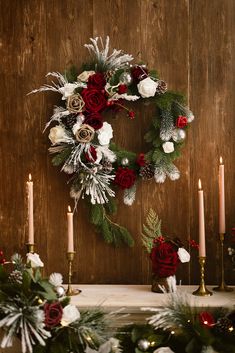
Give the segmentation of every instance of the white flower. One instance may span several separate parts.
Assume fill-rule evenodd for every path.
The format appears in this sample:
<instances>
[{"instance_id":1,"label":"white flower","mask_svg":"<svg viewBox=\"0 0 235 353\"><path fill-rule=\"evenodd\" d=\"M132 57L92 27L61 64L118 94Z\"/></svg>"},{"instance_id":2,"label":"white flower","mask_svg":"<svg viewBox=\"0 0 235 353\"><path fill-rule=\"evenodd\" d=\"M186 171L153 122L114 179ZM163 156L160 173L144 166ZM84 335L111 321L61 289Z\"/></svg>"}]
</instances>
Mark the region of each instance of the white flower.
<instances>
[{"instance_id":1,"label":"white flower","mask_svg":"<svg viewBox=\"0 0 235 353\"><path fill-rule=\"evenodd\" d=\"M164 142L162 146L165 153L172 153L174 150L174 143L172 142Z\"/></svg>"},{"instance_id":2,"label":"white flower","mask_svg":"<svg viewBox=\"0 0 235 353\"><path fill-rule=\"evenodd\" d=\"M113 131L112 127L109 123L105 122L104 121L102 128L97 131L98 135L98 138L100 145L108 145L110 141L113 136Z\"/></svg>"},{"instance_id":3,"label":"white flower","mask_svg":"<svg viewBox=\"0 0 235 353\"><path fill-rule=\"evenodd\" d=\"M152 353L175 353L168 347L161 347L159 348Z\"/></svg>"},{"instance_id":4,"label":"white flower","mask_svg":"<svg viewBox=\"0 0 235 353\"><path fill-rule=\"evenodd\" d=\"M63 278L61 274L59 273L52 273L49 278L50 285L51 283L54 287L61 286L63 282Z\"/></svg>"},{"instance_id":5,"label":"white flower","mask_svg":"<svg viewBox=\"0 0 235 353\"><path fill-rule=\"evenodd\" d=\"M73 322L80 319L80 313L76 306L69 304L63 308L63 313L61 321L62 326L67 326Z\"/></svg>"},{"instance_id":6,"label":"white flower","mask_svg":"<svg viewBox=\"0 0 235 353\"><path fill-rule=\"evenodd\" d=\"M142 80L141 80L137 86L139 92L142 97L143 98L147 98L152 97L155 95L157 86L158 86L158 83L152 80L152 79L148 77Z\"/></svg>"},{"instance_id":7,"label":"white flower","mask_svg":"<svg viewBox=\"0 0 235 353\"><path fill-rule=\"evenodd\" d=\"M90 76L95 74L95 71L83 71L77 78L77 80L84 81L82 82L87 82Z\"/></svg>"},{"instance_id":8,"label":"white flower","mask_svg":"<svg viewBox=\"0 0 235 353\"><path fill-rule=\"evenodd\" d=\"M185 263L190 261L190 255L186 249L184 248L179 248L177 252L179 258L182 263Z\"/></svg>"},{"instance_id":9,"label":"white flower","mask_svg":"<svg viewBox=\"0 0 235 353\"><path fill-rule=\"evenodd\" d=\"M110 338L109 340L101 345L98 352L101 353L119 353L119 352L121 353L121 350L119 344L119 340L115 338Z\"/></svg>"},{"instance_id":10,"label":"white flower","mask_svg":"<svg viewBox=\"0 0 235 353\"><path fill-rule=\"evenodd\" d=\"M75 89L78 87L78 84L74 83L65 83L65 85L63 87L59 88L59 92L63 95L62 100L64 100L73 94Z\"/></svg>"},{"instance_id":11,"label":"white flower","mask_svg":"<svg viewBox=\"0 0 235 353\"><path fill-rule=\"evenodd\" d=\"M84 121L85 119L84 115L80 114L82 115L80 115L77 117L77 121L73 126L72 130L74 134L75 135L77 131L80 127Z\"/></svg>"},{"instance_id":12,"label":"white flower","mask_svg":"<svg viewBox=\"0 0 235 353\"><path fill-rule=\"evenodd\" d=\"M44 267L44 263L41 260L38 254L36 253L28 253L27 256L27 262L29 262L32 268L43 267Z\"/></svg>"},{"instance_id":13,"label":"white flower","mask_svg":"<svg viewBox=\"0 0 235 353\"><path fill-rule=\"evenodd\" d=\"M49 138L51 142L54 145L62 142L66 142L71 139L69 137L66 133L65 130L61 125L58 125L50 129Z\"/></svg>"}]
</instances>

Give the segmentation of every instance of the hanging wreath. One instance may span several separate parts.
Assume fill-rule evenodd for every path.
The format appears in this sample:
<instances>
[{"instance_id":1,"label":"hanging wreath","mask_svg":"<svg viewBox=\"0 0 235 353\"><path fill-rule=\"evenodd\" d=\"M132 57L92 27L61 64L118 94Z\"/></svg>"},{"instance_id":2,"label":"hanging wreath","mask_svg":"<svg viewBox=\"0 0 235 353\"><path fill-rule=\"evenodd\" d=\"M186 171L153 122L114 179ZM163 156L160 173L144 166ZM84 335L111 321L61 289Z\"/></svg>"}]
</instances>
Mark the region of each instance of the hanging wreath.
<instances>
[{"instance_id":1,"label":"hanging wreath","mask_svg":"<svg viewBox=\"0 0 235 353\"><path fill-rule=\"evenodd\" d=\"M163 183L168 176L171 180L177 180L180 176L180 172L173 162L180 154L180 150L186 136L186 130L194 118L193 114L185 104L184 96L176 92L168 91L166 82L160 79L156 71L152 71L142 64L131 65L132 56L115 49L109 54L109 36L104 46L101 38L91 39L91 44L85 44L91 57L90 62L83 65L82 70L78 71L73 67L63 75L57 72L51 72L46 75L56 78L57 82L53 81L32 92L51 91L61 94L61 106L55 106L53 114L46 128L52 123L57 123L50 129L49 138L52 144L48 151L55 155L52 160L53 165L61 166L61 170L70 175L71 190L70 194L76 204L80 198L88 200L91 207L91 221L103 235L105 241L116 245L123 242L133 246L133 239L127 230L110 219L110 215L116 211L115 196L117 188L123 190L125 204L130 206L134 203L137 187L137 182L142 179L147 180L154 178L157 183ZM122 110L127 111L127 116L131 119L135 119L135 112L126 106L125 101L150 100L156 107L156 112L145 138L150 147L148 153L137 153L125 150L111 142L113 137L113 130L110 121L105 121L103 113L108 111L117 113Z\"/></svg>"}]
</instances>

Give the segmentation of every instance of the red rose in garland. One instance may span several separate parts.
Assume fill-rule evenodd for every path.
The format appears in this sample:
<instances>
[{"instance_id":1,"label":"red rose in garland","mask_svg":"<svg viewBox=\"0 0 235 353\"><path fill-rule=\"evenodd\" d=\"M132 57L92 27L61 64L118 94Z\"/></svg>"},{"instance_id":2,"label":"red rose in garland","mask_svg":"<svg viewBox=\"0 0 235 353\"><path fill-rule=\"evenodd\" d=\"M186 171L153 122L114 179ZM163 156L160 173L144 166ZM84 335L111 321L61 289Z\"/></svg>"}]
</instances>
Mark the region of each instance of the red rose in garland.
<instances>
[{"instance_id":1,"label":"red rose in garland","mask_svg":"<svg viewBox=\"0 0 235 353\"><path fill-rule=\"evenodd\" d=\"M151 256L153 271L158 277L163 278L164 276L164 278L175 275L177 267L179 263L179 260L178 255L172 244L171 244L167 242L163 242L158 245L159 246L154 246L152 249Z\"/></svg>"},{"instance_id":2,"label":"red rose in garland","mask_svg":"<svg viewBox=\"0 0 235 353\"><path fill-rule=\"evenodd\" d=\"M106 98L103 92L102 91L95 88L86 88L82 91L81 95L85 103L85 107L86 111L93 112L99 112L103 110L106 106L107 103Z\"/></svg>"},{"instance_id":3,"label":"red rose in garland","mask_svg":"<svg viewBox=\"0 0 235 353\"><path fill-rule=\"evenodd\" d=\"M88 88L94 88L102 90L106 84L106 81L103 73L95 73L95 74L90 76L88 80Z\"/></svg>"},{"instance_id":4,"label":"red rose in garland","mask_svg":"<svg viewBox=\"0 0 235 353\"><path fill-rule=\"evenodd\" d=\"M142 80L148 77L148 71L147 69L142 67L143 66L136 66L131 69L131 74L133 78L133 80L137 83Z\"/></svg>"},{"instance_id":5,"label":"red rose in garland","mask_svg":"<svg viewBox=\"0 0 235 353\"><path fill-rule=\"evenodd\" d=\"M86 116L84 123L89 125L95 129L96 130L100 130L98 129L102 128L103 124L102 117L98 112L93 112L95 113L92 113Z\"/></svg>"},{"instance_id":6,"label":"red rose in garland","mask_svg":"<svg viewBox=\"0 0 235 353\"><path fill-rule=\"evenodd\" d=\"M119 167L116 172L116 177L115 175L114 183L115 183L123 189L127 189L131 188L134 184L136 179L136 175L134 171L134 170L128 168L120 167Z\"/></svg>"},{"instance_id":7,"label":"red rose in garland","mask_svg":"<svg viewBox=\"0 0 235 353\"><path fill-rule=\"evenodd\" d=\"M44 307L45 319L45 323L46 327L51 328L56 326L59 325L62 317L63 311L63 309L60 303L61 302L56 302L52 303L45 303Z\"/></svg>"},{"instance_id":8,"label":"red rose in garland","mask_svg":"<svg viewBox=\"0 0 235 353\"><path fill-rule=\"evenodd\" d=\"M188 122L186 117L184 116L178 116L177 120L176 121L176 126L179 128L183 128L187 126Z\"/></svg>"},{"instance_id":9,"label":"red rose in garland","mask_svg":"<svg viewBox=\"0 0 235 353\"><path fill-rule=\"evenodd\" d=\"M201 324L201 325L209 327L213 327L215 324L215 322L214 318L211 313L207 312L201 312L199 315L199 320Z\"/></svg>"}]
</instances>

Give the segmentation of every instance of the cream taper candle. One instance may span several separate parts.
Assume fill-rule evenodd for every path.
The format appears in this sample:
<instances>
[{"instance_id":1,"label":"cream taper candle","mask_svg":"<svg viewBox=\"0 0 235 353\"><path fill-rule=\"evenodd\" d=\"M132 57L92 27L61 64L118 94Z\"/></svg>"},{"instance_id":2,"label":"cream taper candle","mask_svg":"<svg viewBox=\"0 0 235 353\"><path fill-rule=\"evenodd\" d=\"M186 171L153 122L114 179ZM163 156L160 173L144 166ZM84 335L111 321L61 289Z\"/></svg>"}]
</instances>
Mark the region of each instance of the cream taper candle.
<instances>
[{"instance_id":1,"label":"cream taper candle","mask_svg":"<svg viewBox=\"0 0 235 353\"><path fill-rule=\"evenodd\" d=\"M34 244L34 224L33 205L33 183L31 174L29 174L29 180L27 181L28 195L28 243L30 244Z\"/></svg>"},{"instance_id":2,"label":"cream taper candle","mask_svg":"<svg viewBox=\"0 0 235 353\"><path fill-rule=\"evenodd\" d=\"M204 207L204 196L201 183L201 181L199 178L198 185L198 191L199 209L199 257L205 257L206 255L205 235L205 226Z\"/></svg>"},{"instance_id":3,"label":"cream taper candle","mask_svg":"<svg viewBox=\"0 0 235 353\"><path fill-rule=\"evenodd\" d=\"M67 220L68 228L68 252L74 252L74 240L73 223L73 213L71 212L71 208L72 207L68 206Z\"/></svg>"},{"instance_id":4,"label":"cream taper candle","mask_svg":"<svg viewBox=\"0 0 235 353\"><path fill-rule=\"evenodd\" d=\"M219 231L220 235L222 233L224 234L226 230L225 227L225 199L224 180L224 166L222 157L220 157L219 174Z\"/></svg>"}]
</instances>

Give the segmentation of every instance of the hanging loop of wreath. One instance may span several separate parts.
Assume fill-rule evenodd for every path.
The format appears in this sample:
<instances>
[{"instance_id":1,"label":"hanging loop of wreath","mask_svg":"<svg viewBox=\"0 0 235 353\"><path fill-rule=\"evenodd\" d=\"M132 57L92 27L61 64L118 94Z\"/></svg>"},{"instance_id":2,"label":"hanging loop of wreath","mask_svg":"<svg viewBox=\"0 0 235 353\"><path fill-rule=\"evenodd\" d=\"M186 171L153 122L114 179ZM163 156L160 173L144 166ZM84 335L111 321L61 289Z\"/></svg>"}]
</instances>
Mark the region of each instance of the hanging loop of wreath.
<instances>
[{"instance_id":1,"label":"hanging loop of wreath","mask_svg":"<svg viewBox=\"0 0 235 353\"><path fill-rule=\"evenodd\" d=\"M115 49L110 53L108 36L104 45L101 37L91 39L91 44L85 45L89 52L91 59L89 63L84 64L80 73L73 67L63 75L57 72L51 72L47 74L57 80L31 92L52 91L61 94L61 106L54 106L54 112L46 128L55 123L50 129L49 138L51 142L50 153L55 155L51 162L56 166L61 166L61 170L70 175L71 188L70 193L76 204L80 198L88 200L91 207L91 221L100 231L108 243L118 244L124 242L133 246L133 239L127 230L111 220L109 215L115 212L116 206L114 201L117 188L123 189L125 204L130 206L134 203L137 187L137 182L142 179L147 180L154 178L157 183L163 183L168 176L171 180L177 180L180 176L180 172L173 162L179 156L186 134L186 130L195 117L185 103L185 97L181 94L167 90L167 83L160 79L156 71L147 69L146 65L140 64L131 65L132 56ZM127 111L127 116L131 119L135 119L135 112L126 106L125 101L150 100L156 107L156 114L148 131L145 135L145 139L151 147L147 153L138 153L124 150L112 142L113 134L112 124L104 120L104 112L108 111L117 113L122 110Z\"/></svg>"}]
</instances>

